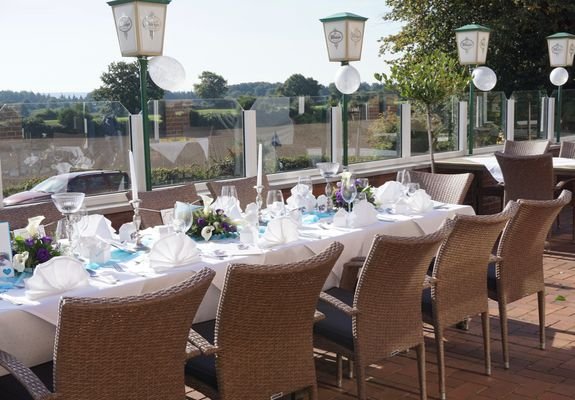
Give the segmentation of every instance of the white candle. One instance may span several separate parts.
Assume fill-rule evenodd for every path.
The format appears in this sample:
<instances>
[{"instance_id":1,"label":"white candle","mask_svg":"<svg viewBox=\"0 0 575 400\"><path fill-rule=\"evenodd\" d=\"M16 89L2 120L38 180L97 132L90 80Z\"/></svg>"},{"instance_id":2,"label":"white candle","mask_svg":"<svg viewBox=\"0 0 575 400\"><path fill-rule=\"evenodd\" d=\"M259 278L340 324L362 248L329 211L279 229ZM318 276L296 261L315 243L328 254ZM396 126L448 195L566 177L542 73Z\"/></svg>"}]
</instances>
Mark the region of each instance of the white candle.
<instances>
[{"instance_id":1,"label":"white candle","mask_svg":"<svg viewBox=\"0 0 575 400\"><path fill-rule=\"evenodd\" d=\"M261 142L258 146L258 158L257 177L257 181L256 185L258 186L262 186L262 179L263 165L262 150L262 146Z\"/></svg>"},{"instance_id":2,"label":"white candle","mask_svg":"<svg viewBox=\"0 0 575 400\"><path fill-rule=\"evenodd\" d=\"M132 195L132 200L138 200L138 189L137 176L134 159L132 151L129 151L130 176L131 181Z\"/></svg>"}]
</instances>

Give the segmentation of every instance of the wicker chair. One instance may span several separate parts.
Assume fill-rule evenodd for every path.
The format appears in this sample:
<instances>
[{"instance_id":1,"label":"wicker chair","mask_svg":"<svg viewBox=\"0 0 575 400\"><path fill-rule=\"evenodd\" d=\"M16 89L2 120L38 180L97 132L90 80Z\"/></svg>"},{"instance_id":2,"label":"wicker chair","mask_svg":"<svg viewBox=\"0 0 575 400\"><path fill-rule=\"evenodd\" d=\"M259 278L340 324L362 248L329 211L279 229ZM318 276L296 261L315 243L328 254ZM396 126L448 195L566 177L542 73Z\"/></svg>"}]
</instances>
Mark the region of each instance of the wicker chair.
<instances>
[{"instance_id":1,"label":"wicker chair","mask_svg":"<svg viewBox=\"0 0 575 400\"><path fill-rule=\"evenodd\" d=\"M541 155L547 153L549 150L550 143L546 140L539 140L517 141L505 140L503 148L503 153L510 155L522 156L535 155Z\"/></svg>"},{"instance_id":2,"label":"wicker chair","mask_svg":"<svg viewBox=\"0 0 575 400\"><path fill-rule=\"evenodd\" d=\"M471 216L459 215L445 223L453 229L449 237L443 242L434 263L430 288L424 289L422 304L423 321L434 326L439 374L439 387L441 399L446 399L444 346L443 339L445 328L474 315L481 314L483 327L485 370L486 375L491 375L491 367L489 333L489 315L488 296L485 287L487 280L486 271L493 246L508 220L513 216L517 209L517 203L511 201L503 212L493 215Z\"/></svg>"},{"instance_id":3,"label":"wicker chair","mask_svg":"<svg viewBox=\"0 0 575 400\"><path fill-rule=\"evenodd\" d=\"M145 228L163 224L161 210L173 208L176 201L180 201L192 203L198 202L200 198L197 193L194 184L187 184L187 185L172 187L145 192L139 192L138 195L141 201L140 213L142 221L142 228ZM127 192L128 198L131 201L131 192Z\"/></svg>"},{"instance_id":4,"label":"wicker chair","mask_svg":"<svg viewBox=\"0 0 575 400\"><path fill-rule=\"evenodd\" d=\"M508 304L534 293L538 294L540 342L541 349L545 349L545 288L543 268L543 255L546 238L554 220L563 207L571 201L571 193L565 189L557 199L544 201L528 200L518 200L519 206L516 214L507 225L502 234L497 251L500 260L489 266L488 281L488 290L490 298L498 301L499 309L504 362L505 368L509 368L508 334L507 313L506 308Z\"/></svg>"},{"instance_id":5,"label":"wicker chair","mask_svg":"<svg viewBox=\"0 0 575 400\"><path fill-rule=\"evenodd\" d=\"M535 200L548 200L553 199L554 187L553 157L551 153L547 153L540 155L520 156L510 155L496 151L495 156L501 168L504 180L504 188L505 192L504 201L505 205L510 200L526 199Z\"/></svg>"},{"instance_id":6,"label":"wicker chair","mask_svg":"<svg viewBox=\"0 0 575 400\"><path fill-rule=\"evenodd\" d=\"M317 399L317 386L313 351L312 328L314 321L316 303L323 284L343 249L343 245L336 241L320 254L303 261L280 265L229 265L216 320L193 325L193 329L190 335L190 358L186 366L186 384L197 389L212 399L235 400L266 400L278 398L284 394L307 389L311 399Z\"/></svg>"},{"instance_id":7,"label":"wicker chair","mask_svg":"<svg viewBox=\"0 0 575 400\"><path fill-rule=\"evenodd\" d=\"M426 398L425 357L423 326L421 315L421 293L428 265L450 230L447 226L432 234L419 237L399 237L376 235L359 278L355 292L337 288L330 289L321 294L318 309L327 317L314 325L314 341L315 347L336 353L338 358L338 386L341 386L341 355L345 356L354 362L357 384L358 399L366 400L365 375L365 368L373 363L394 355L401 351L415 347L418 355L418 368L422 400Z\"/></svg>"},{"instance_id":8,"label":"wicker chair","mask_svg":"<svg viewBox=\"0 0 575 400\"><path fill-rule=\"evenodd\" d=\"M153 293L122 298L77 298L65 297L61 300L54 355L54 383L55 393L51 393L33 373L8 353L0 351L0 365L13 374L27 389L35 400L65 399L84 400L105 399L140 400L147 399L180 400L185 397L184 377L182 368L186 355L186 338L196 311L215 274L211 269L204 268L189 279L175 286Z\"/></svg>"},{"instance_id":9,"label":"wicker chair","mask_svg":"<svg viewBox=\"0 0 575 400\"><path fill-rule=\"evenodd\" d=\"M206 183L209 191L214 199L221 195L221 190L223 186L230 185L235 185L240 206L243 208L250 203L255 202L256 194L254 187L256 185L257 177L253 177L241 178L228 180L216 181L210 181ZM269 183L266 175L262 175L262 184L264 188L262 192L262 197L264 202L266 201L266 197L269 187Z\"/></svg>"},{"instance_id":10,"label":"wicker chair","mask_svg":"<svg viewBox=\"0 0 575 400\"><path fill-rule=\"evenodd\" d=\"M471 185L474 176L470 173L458 174L441 174L418 171L410 171L411 182L419 183L421 188L425 190L431 197L435 201L452 204L463 204L468 190Z\"/></svg>"},{"instance_id":11,"label":"wicker chair","mask_svg":"<svg viewBox=\"0 0 575 400\"><path fill-rule=\"evenodd\" d=\"M575 142L566 141L562 141L559 153L559 157L564 158L570 158L575 159ZM561 180L557 183L555 188L556 192L566 189L572 192L575 190L575 178L570 178ZM572 209L572 240L575 241L575 199L572 198L570 205ZM560 217L558 215L557 221L559 227Z\"/></svg>"},{"instance_id":12,"label":"wicker chair","mask_svg":"<svg viewBox=\"0 0 575 400\"><path fill-rule=\"evenodd\" d=\"M10 225L10 229L14 230L26 227L28 224L28 218L36 216L44 216L43 224L47 234L52 234L55 230L57 221L63 218L62 214L57 209L51 201L49 202L23 205L7 206L9 207L0 208L0 221L7 221Z\"/></svg>"}]
</instances>

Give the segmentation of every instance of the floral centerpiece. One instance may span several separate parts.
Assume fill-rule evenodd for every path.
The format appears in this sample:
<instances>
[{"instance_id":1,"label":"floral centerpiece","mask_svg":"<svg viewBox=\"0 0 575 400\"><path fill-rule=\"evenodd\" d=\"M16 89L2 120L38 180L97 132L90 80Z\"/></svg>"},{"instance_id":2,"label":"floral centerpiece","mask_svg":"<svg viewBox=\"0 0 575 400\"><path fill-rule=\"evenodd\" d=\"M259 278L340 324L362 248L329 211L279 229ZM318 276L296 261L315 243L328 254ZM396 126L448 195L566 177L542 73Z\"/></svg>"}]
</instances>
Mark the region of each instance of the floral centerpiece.
<instances>
[{"instance_id":1,"label":"floral centerpiece","mask_svg":"<svg viewBox=\"0 0 575 400\"><path fill-rule=\"evenodd\" d=\"M16 272L23 272L25 268L33 269L39 264L46 262L52 258L61 254L58 246L51 237L41 234L39 230L40 224L45 217L41 216L29 218L29 222L25 230L25 236L15 236L12 242L13 260L13 267Z\"/></svg>"},{"instance_id":2,"label":"floral centerpiece","mask_svg":"<svg viewBox=\"0 0 575 400\"><path fill-rule=\"evenodd\" d=\"M365 180L359 179L355 179L355 183L358 195L361 193L365 194L365 199L370 203L375 205L375 199L373 187L369 185L364 184ZM342 185L341 182L337 182L336 186L337 186L332 198L335 207L340 208L345 207L346 203L342 197L341 188ZM342 179L351 179L351 173L345 171L342 175Z\"/></svg>"},{"instance_id":3,"label":"floral centerpiece","mask_svg":"<svg viewBox=\"0 0 575 400\"><path fill-rule=\"evenodd\" d=\"M237 236L237 227L222 209L215 209L209 208L213 201L213 199L207 196L201 195L204 207L193 212L193 223L188 233L193 239L202 239L207 241L213 238L227 238Z\"/></svg>"}]
</instances>

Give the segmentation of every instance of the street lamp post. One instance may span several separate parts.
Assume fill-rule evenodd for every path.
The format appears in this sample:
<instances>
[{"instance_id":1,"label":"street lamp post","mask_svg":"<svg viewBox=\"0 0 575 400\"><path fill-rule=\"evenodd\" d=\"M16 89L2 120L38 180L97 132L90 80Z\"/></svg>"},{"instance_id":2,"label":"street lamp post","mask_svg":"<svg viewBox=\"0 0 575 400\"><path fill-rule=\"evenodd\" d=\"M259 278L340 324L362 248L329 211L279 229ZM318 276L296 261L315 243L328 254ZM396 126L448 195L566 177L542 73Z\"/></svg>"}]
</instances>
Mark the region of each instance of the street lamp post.
<instances>
[{"instance_id":1,"label":"street lamp post","mask_svg":"<svg viewBox=\"0 0 575 400\"><path fill-rule=\"evenodd\" d=\"M349 65L349 61L359 61L361 56L366 18L352 13L339 13L320 19L324 28L324 34L328 51L329 60L333 62L341 62L341 67L336 74L335 85L342 94L343 150L342 163L344 167L348 166L348 95L353 93L359 88L360 82L359 72L353 66Z\"/></svg>"},{"instance_id":2,"label":"street lamp post","mask_svg":"<svg viewBox=\"0 0 575 400\"><path fill-rule=\"evenodd\" d=\"M147 96L147 68L149 56L161 56L163 51L164 34L167 6L171 0L116 0L107 2L112 8L122 57L137 57L139 65L141 108L143 124L143 137L146 190L150 191L152 187L150 153Z\"/></svg>"},{"instance_id":3,"label":"street lamp post","mask_svg":"<svg viewBox=\"0 0 575 400\"><path fill-rule=\"evenodd\" d=\"M573 65L573 60L575 52L575 35L563 32L548 36L547 38L550 66L556 68L551 72L550 77L551 82L557 86L557 108L555 122L556 143L560 142L561 122L562 86L568 81L568 72L564 67L568 67Z\"/></svg>"},{"instance_id":4,"label":"street lamp post","mask_svg":"<svg viewBox=\"0 0 575 400\"><path fill-rule=\"evenodd\" d=\"M457 46L459 61L461 65L469 65L470 71L473 72L473 67L485 64L490 34L491 30L487 27L475 24L469 24L455 29ZM474 142L474 129L475 119L474 110L475 106L474 91L474 84L472 80L470 84L469 109L468 144L468 150L469 154L473 154Z\"/></svg>"}]
</instances>

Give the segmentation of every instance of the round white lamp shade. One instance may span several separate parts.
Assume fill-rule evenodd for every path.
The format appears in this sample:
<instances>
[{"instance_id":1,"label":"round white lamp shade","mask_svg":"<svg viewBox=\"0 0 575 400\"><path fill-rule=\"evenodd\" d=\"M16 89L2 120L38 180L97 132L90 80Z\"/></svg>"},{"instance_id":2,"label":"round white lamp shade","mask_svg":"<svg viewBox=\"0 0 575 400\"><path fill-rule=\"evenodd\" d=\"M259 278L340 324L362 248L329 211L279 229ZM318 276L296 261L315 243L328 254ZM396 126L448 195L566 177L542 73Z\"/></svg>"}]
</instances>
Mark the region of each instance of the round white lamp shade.
<instances>
[{"instance_id":1,"label":"round white lamp shade","mask_svg":"<svg viewBox=\"0 0 575 400\"><path fill-rule=\"evenodd\" d=\"M183 66L174 58L166 56L159 56L152 58L149 62L149 66L148 71L151 78L156 85L165 90L174 91L181 89L186 79L186 74Z\"/></svg>"},{"instance_id":2,"label":"round white lamp shade","mask_svg":"<svg viewBox=\"0 0 575 400\"><path fill-rule=\"evenodd\" d=\"M553 85L558 86L563 86L567 81L569 77L568 71L565 68L561 67L557 67L552 70L550 74L550 80Z\"/></svg>"},{"instance_id":3,"label":"round white lamp shade","mask_svg":"<svg viewBox=\"0 0 575 400\"><path fill-rule=\"evenodd\" d=\"M343 65L337 70L335 77L335 83L336 87L341 93L346 94L351 94L357 91L361 83L360 76L359 72L353 66L349 65Z\"/></svg>"},{"instance_id":4,"label":"round white lamp shade","mask_svg":"<svg viewBox=\"0 0 575 400\"><path fill-rule=\"evenodd\" d=\"M482 67L475 68L472 73L473 84L481 91L488 91L492 90L495 86L497 82L497 78L495 72L491 69L487 67L481 66Z\"/></svg>"}]
</instances>

